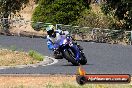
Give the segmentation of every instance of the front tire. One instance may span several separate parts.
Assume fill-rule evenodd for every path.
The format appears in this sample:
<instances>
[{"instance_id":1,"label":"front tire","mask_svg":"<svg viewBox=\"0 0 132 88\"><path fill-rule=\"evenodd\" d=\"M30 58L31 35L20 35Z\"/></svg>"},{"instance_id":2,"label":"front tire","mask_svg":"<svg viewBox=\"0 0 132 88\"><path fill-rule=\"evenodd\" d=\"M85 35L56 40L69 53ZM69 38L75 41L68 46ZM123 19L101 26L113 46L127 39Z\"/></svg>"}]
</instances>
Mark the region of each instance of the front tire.
<instances>
[{"instance_id":1,"label":"front tire","mask_svg":"<svg viewBox=\"0 0 132 88\"><path fill-rule=\"evenodd\" d=\"M73 65L78 66L79 64L75 59L69 52L70 51L66 50L63 52L63 54L66 59L67 60L73 64Z\"/></svg>"},{"instance_id":2,"label":"front tire","mask_svg":"<svg viewBox=\"0 0 132 88\"><path fill-rule=\"evenodd\" d=\"M63 59L62 53L58 50L55 50L53 55L55 59Z\"/></svg>"},{"instance_id":3,"label":"front tire","mask_svg":"<svg viewBox=\"0 0 132 88\"><path fill-rule=\"evenodd\" d=\"M87 61L86 56L85 57L84 53L81 52L81 57L80 64L82 65L86 65Z\"/></svg>"}]
</instances>

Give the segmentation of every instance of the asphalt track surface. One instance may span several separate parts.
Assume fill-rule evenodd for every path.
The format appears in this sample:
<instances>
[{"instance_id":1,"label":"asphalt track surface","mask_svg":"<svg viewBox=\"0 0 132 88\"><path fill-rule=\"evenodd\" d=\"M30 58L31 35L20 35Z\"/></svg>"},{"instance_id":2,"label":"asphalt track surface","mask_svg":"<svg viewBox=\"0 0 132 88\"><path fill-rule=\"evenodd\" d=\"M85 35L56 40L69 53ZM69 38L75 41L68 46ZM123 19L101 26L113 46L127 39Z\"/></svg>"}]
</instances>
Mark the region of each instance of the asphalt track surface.
<instances>
[{"instance_id":1,"label":"asphalt track surface","mask_svg":"<svg viewBox=\"0 0 132 88\"><path fill-rule=\"evenodd\" d=\"M132 74L132 46L128 46L118 45L114 44L114 45L102 43L81 42L80 42L78 42L80 45L84 47L84 51L88 61L87 65L84 65L83 67L89 75L89 73L95 74L99 73L100 74ZM30 67L20 68L16 68L0 69L0 74L76 74L78 66L72 66L72 64L67 62L65 59L60 59L57 64L46 66ZM48 50L46 44L46 40L41 38L30 38L26 37L8 36L4 36L0 35L0 46L3 47L8 47L8 48L12 47L12 46L17 48L19 50L29 51L30 50L35 50L39 52L44 55L51 56L52 56L52 52Z\"/></svg>"}]
</instances>

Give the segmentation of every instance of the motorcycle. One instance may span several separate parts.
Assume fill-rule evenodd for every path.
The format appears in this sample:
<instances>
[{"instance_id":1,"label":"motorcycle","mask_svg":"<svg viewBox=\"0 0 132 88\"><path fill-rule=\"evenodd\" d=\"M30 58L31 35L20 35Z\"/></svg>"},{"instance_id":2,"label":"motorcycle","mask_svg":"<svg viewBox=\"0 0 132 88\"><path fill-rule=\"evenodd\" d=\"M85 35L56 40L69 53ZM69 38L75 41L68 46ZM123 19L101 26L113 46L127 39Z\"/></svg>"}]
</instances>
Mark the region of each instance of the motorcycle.
<instances>
[{"instance_id":1,"label":"motorcycle","mask_svg":"<svg viewBox=\"0 0 132 88\"><path fill-rule=\"evenodd\" d=\"M69 61L67 62L71 62L73 65L77 66L81 64L81 65L85 65L87 62L87 60L83 51L83 50L79 44L75 43L72 41L72 37L70 36L65 36L67 37L62 37L57 45L58 45L57 48L58 46L57 50L56 48L54 54L55 58L65 58L65 59Z\"/></svg>"}]
</instances>

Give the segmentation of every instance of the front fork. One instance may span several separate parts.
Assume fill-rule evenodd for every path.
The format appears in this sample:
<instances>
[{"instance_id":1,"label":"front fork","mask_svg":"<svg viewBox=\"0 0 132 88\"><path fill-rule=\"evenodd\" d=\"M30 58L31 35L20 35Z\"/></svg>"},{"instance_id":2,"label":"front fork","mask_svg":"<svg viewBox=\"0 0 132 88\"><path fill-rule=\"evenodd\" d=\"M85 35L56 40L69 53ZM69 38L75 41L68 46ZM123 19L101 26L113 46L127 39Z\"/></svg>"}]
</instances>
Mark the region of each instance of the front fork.
<instances>
[{"instance_id":1,"label":"front fork","mask_svg":"<svg viewBox=\"0 0 132 88\"><path fill-rule=\"evenodd\" d=\"M78 45L74 45L70 46L70 47L73 51L75 55L76 61L80 61L80 55L81 57L80 52L80 51L78 47L76 46Z\"/></svg>"},{"instance_id":2,"label":"front fork","mask_svg":"<svg viewBox=\"0 0 132 88\"><path fill-rule=\"evenodd\" d=\"M76 44L71 44L73 43L67 45L63 45L61 48L61 50L62 50L66 51L64 50L69 48L69 52L70 50L71 49L75 56L76 61L80 62L78 61L80 61L81 54L80 50Z\"/></svg>"}]
</instances>

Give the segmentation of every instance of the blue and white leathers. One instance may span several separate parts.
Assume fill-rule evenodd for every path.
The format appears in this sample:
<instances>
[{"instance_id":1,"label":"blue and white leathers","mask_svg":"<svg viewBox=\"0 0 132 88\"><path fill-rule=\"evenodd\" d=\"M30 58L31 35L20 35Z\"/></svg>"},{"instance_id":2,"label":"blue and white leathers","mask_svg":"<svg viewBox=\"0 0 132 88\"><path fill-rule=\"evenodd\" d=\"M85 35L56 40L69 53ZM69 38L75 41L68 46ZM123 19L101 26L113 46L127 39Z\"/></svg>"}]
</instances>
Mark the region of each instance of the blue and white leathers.
<instances>
[{"instance_id":1,"label":"blue and white leathers","mask_svg":"<svg viewBox=\"0 0 132 88\"><path fill-rule=\"evenodd\" d=\"M59 44L58 44L60 41L62 37L67 37L65 36L69 34L69 32L67 31L55 30L55 36L53 35L54 36L49 36L48 34L47 39L47 45L49 50L53 50L54 48L58 48L59 46ZM64 34L64 35L63 36L63 34Z\"/></svg>"}]
</instances>

